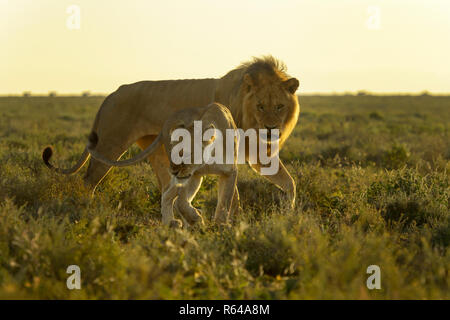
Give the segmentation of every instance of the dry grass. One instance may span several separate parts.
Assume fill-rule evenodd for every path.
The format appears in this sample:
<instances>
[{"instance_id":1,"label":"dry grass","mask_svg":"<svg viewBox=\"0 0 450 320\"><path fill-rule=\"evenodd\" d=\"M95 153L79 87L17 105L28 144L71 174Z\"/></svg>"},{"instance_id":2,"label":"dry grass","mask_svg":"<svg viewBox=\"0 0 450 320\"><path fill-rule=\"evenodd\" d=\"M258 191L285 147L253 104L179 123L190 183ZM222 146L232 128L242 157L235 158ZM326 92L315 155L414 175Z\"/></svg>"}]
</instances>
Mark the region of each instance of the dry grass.
<instances>
[{"instance_id":1,"label":"dry grass","mask_svg":"<svg viewBox=\"0 0 450 320\"><path fill-rule=\"evenodd\" d=\"M55 161L62 166L72 165L83 149L95 115L103 97L42 97L0 98L0 298L179 299L258 299L351 298L396 299L449 298L450 232L449 196L450 140L450 97L381 97L369 96L301 97L301 121L281 154L298 185L296 210L284 208L282 193L243 166L238 174L243 211L232 226L220 230L209 222L202 230L170 230L160 225L160 196L149 164L114 170L102 184L94 200L89 199L82 185L81 176L63 177L51 173L42 163L41 150L50 143L55 147ZM211 220L216 200L216 180L207 178L194 204L202 208L207 222ZM80 265L82 274L82 291L66 289L66 267L72 264ZM382 289L369 291L366 287L366 267L372 264L380 265ZM129 153L134 154L139 151L134 146Z\"/></svg>"}]
</instances>

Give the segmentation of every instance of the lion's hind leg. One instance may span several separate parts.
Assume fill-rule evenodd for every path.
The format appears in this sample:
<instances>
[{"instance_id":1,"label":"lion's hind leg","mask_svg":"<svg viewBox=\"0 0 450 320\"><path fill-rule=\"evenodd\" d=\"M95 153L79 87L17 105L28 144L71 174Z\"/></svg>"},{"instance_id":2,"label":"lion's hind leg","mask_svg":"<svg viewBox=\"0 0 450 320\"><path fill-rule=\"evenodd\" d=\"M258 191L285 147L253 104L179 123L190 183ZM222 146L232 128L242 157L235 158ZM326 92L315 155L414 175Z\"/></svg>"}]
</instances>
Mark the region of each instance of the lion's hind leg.
<instances>
[{"instance_id":1,"label":"lion's hind leg","mask_svg":"<svg viewBox=\"0 0 450 320\"><path fill-rule=\"evenodd\" d=\"M160 146L149 158L150 164L157 178L159 190L163 193L165 189L169 186L171 179L170 170L169 172L170 163L163 146ZM151 135L142 137L136 141L139 147L143 150L147 148L156 138L158 136L149 136Z\"/></svg>"}]
</instances>

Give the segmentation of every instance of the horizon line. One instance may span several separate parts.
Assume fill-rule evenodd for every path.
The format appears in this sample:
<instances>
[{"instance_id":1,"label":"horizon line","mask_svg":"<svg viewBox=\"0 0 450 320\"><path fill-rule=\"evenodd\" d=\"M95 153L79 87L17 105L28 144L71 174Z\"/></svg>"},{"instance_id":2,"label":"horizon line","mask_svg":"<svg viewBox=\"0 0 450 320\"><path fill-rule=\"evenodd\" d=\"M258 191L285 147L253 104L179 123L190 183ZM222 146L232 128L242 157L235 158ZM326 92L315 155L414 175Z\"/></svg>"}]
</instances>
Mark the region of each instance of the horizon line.
<instances>
[{"instance_id":1,"label":"horizon line","mask_svg":"<svg viewBox=\"0 0 450 320\"><path fill-rule=\"evenodd\" d=\"M366 95L371 96L422 96L426 95L433 96L450 96L450 92L434 92L426 90L409 92L403 91L398 92L390 91L383 92L366 90L359 90L357 91L320 91L298 92L295 94L298 96L362 96ZM114 92L107 93L101 92L92 92L88 90L77 92L73 92L69 93L65 92L59 93L53 90L44 93L40 92L35 93L28 90L26 90L20 93L0 93L0 97L71 97L79 97L83 96L87 97L100 96L107 96Z\"/></svg>"}]
</instances>

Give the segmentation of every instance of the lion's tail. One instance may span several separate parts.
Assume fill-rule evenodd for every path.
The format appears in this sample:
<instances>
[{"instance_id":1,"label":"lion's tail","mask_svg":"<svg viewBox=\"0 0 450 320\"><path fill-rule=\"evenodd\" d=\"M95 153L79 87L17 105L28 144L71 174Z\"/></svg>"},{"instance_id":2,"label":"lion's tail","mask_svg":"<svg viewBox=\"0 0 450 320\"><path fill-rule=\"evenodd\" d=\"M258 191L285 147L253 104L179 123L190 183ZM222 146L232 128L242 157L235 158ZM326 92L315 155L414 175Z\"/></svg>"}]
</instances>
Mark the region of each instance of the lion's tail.
<instances>
[{"instance_id":1,"label":"lion's tail","mask_svg":"<svg viewBox=\"0 0 450 320\"><path fill-rule=\"evenodd\" d=\"M69 175L77 173L85 164L88 160L90 156L88 149L86 147L80 158L76 164L76 165L71 168L67 169L63 169L54 167L49 161L53 154L53 151L51 147L48 147L44 149L42 156L44 162L47 167L52 170L59 173Z\"/></svg>"},{"instance_id":2,"label":"lion's tail","mask_svg":"<svg viewBox=\"0 0 450 320\"><path fill-rule=\"evenodd\" d=\"M118 161L111 160L106 158L94 148L98 145L98 136L94 130L89 137L89 144L88 142L87 150L95 160L99 161L109 166L122 167L133 165L145 160L157 150L162 144L162 133L160 133L151 145L150 145L138 155L131 159L126 160Z\"/></svg>"}]
</instances>

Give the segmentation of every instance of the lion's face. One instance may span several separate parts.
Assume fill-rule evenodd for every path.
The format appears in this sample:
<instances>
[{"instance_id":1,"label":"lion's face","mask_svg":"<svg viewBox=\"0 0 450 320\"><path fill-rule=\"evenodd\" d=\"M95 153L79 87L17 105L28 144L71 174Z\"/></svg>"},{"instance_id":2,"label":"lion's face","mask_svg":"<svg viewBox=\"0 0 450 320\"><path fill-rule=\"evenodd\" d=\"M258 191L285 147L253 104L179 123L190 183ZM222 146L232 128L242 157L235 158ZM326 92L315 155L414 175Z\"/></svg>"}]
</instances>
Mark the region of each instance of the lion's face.
<instances>
[{"instance_id":1,"label":"lion's face","mask_svg":"<svg viewBox=\"0 0 450 320\"><path fill-rule=\"evenodd\" d=\"M278 129L281 137L285 134L289 134L291 132L284 132L298 112L298 103L295 94L299 84L298 80L294 78L284 81L275 82L259 85L255 85L251 79L247 78L248 92L243 102L244 106L244 129L252 128L257 129L268 129L269 131L273 129Z\"/></svg>"}]
</instances>

